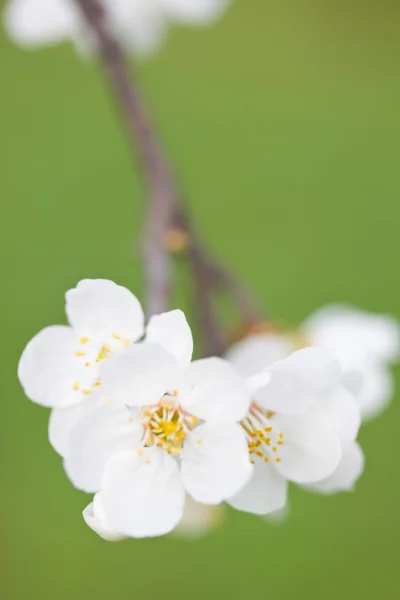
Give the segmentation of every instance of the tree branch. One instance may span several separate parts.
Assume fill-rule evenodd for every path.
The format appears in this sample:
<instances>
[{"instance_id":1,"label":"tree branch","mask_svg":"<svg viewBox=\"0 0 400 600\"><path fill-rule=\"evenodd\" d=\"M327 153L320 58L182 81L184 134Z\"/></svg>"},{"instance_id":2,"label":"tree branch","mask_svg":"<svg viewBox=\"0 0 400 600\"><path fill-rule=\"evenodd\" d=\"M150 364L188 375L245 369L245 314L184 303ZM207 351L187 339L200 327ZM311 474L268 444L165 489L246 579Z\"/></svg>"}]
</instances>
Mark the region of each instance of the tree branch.
<instances>
[{"instance_id":1,"label":"tree branch","mask_svg":"<svg viewBox=\"0 0 400 600\"><path fill-rule=\"evenodd\" d=\"M249 325L260 320L260 314L256 305L237 279L215 262L206 252L184 208L168 162L159 142L137 87L135 78L131 75L126 60L118 43L108 26L107 16L100 0L75 0L96 38L100 57L109 83L117 104L130 147L134 156L138 151L148 195L149 203L143 249L148 283L148 302L147 311L149 315L163 311L167 308L171 287L171 258L166 245L167 233L174 228L179 229L186 233L188 244L187 253L191 264L196 286L196 297L203 336L207 342L207 354L222 354L225 345L214 309L212 298L213 288L224 289L230 293L245 323Z\"/></svg>"}]
</instances>

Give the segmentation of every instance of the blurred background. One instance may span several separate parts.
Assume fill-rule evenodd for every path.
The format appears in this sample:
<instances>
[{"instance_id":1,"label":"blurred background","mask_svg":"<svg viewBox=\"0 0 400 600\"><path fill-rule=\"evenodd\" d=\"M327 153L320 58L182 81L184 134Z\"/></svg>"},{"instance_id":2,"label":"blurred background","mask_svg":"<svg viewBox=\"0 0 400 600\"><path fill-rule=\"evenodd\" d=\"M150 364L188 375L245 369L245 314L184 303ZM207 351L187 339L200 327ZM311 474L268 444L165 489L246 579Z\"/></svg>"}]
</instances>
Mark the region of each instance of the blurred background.
<instances>
[{"instance_id":1,"label":"blurred background","mask_svg":"<svg viewBox=\"0 0 400 600\"><path fill-rule=\"evenodd\" d=\"M108 544L85 527L80 513L90 499L72 488L63 472L60 459L47 442L48 411L26 400L16 378L17 361L25 344L42 326L64 322L63 293L84 277L106 277L143 294L141 267L135 252L143 210L139 180L131 171L130 158L96 66L79 60L70 44L29 53L13 46L0 31L1 110L0 115L1 279L3 286L0 423L3 467L0 507L1 522L2 596L8 600L118 599L239 598L251 596L286 599L399 598L398 543L400 532L399 430L400 392L387 412L360 432L368 466L354 493L325 498L292 488L290 517L283 525L268 525L256 517L227 511L227 526L195 542L171 538ZM236 0L227 15L212 29L173 29L160 54L139 64L141 79L166 145L175 162L204 236L218 255L238 270L278 320L295 326L314 309L334 301L345 301L372 311L400 315L399 251L400 199L400 6L397 1L333 0Z\"/></svg>"}]
</instances>

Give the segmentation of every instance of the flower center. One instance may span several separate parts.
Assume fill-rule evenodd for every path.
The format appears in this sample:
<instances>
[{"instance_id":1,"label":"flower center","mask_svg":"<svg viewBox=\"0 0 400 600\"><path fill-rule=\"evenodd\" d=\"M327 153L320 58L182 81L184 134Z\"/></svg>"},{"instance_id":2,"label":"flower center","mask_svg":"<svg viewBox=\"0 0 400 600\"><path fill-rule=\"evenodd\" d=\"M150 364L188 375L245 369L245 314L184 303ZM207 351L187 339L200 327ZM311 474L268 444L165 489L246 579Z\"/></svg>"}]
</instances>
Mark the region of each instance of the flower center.
<instances>
[{"instance_id":1,"label":"flower center","mask_svg":"<svg viewBox=\"0 0 400 600\"><path fill-rule=\"evenodd\" d=\"M261 408L257 403L253 402L246 418L241 423L242 428L245 429L249 451L249 454L258 457L267 463L273 460L280 463L279 451L279 447L283 445L283 434L275 429L272 422L274 413ZM254 460L250 461L254 464Z\"/></svg>"},{"instance_id":2,"label":"flower center","mask_svg":"<svg viewBox=\"0 0 400 600\"><path fill-rule=\"evenodd\" d=\"M146 447L158 446L166 450L169 454L178 455L182 452L186 436L198 424L198 419L192 415L183 411L177 402L173 400L169 401L167 395L161 403L153 407L144 407L142 411L143 419L143 423L145 431L143 441L143 445Z\"/></svg>"}]
</instances>

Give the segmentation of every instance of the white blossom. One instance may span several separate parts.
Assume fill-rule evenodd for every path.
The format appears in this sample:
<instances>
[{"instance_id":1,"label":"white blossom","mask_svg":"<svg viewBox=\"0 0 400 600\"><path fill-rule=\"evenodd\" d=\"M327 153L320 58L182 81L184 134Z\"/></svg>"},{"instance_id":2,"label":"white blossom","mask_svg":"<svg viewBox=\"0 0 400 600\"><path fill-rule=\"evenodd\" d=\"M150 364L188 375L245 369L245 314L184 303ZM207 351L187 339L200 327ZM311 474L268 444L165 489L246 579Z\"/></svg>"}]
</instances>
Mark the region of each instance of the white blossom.
<instances>
[{"instance_id":1,"label":"white blossom","mask_svg":"<svg viewBox=\"0 0 400 600\"><path fill-rule=\"evenodd\" d=\"M101 371L102 391L108 401L81 419L72 430L65 459L66 471L75 486L88 492L100 492L106 519L112 529L130 537L162 535L172 530L182 518L186 493L199 503L216 505L235 494L247 481L252 471L244 432L238 422L248 413L250 394L243 378L223 359L211 358L191 362L192 336L182 312L150 318L147 341L133 346L103 362Z\"/></svg>"},{"instance_id":2,"label":"white blossom","mask_svg":"<svg viewBox=\"0 0 400 600\"><path fill-rule=\"evenodd\" d=\"M360 423L359 411L355 400L341 385L341 371L338 363L322 350L308 348L297 352L267 367L263 373L254 376L248 380L253 399L250 410L242 425L247 435L249 451L253 459L253 474L248 484L233 498L228 501L234 508L257 514L267 514L281 509L286 504L287 482L292 481L298 484L313 484L331 476L341 463L344 447L355 441Z\"/></svg>"},{"instance_id":3,"label":"white blossom","mask_svg":"<svg viewBox=\"0 0 400 600\"><path fill-rule=\"evenodd\" d=\"M229 5L232 0L103 0L103 5L107 12L110 28L124 46L129 50L144 54L154 51L163 40L169 24L173 22L192 25L208 25L218 18ZM95 46L93 35L88 29L74 0L9 0L4 13L4 24L11 38L21 46L30 47L54 45L70 39L82 53L92 52Z\"/></svg>"},{"instance_id":4,"label":"white blossom","mask_svg":"<svg viewBox=\"0 0 400 600\"><path fill-rule=\"evenodd\" d=\"M102 362L113 354L119 352L140 338L144 331L144 317L142 309L136 297L127 289L117 285L111 280L82 280L77 287L66 292L66 311L70 326L58 325L47 327L39 332L27 345L20 359L18 370L18 376L27 396L36 403L53 408L49 426L49 435L51 443L60 454L64 455L70 430L81 416L103 401L96 390L100 385L99 379Z\"/></svg>"},{"instance_id":5,"label":"white blossom","mask_svg":"<svg viewBox=\"0 0 400 600\"><path fill-rule=\"evenodd\" d=\"M286 356L298 348L312 346L324 349L337 359L343 370L343 386L357 399L363 420L372 419L382 412L394 395L394 380L390 370L390 365L400 359L400 330L398 322L391 317L369 313L341 305L332 305L316 311L302 324L296 332L266 333L251 336L239 342L229 349L226 357L243 376L250 376L258 372L263 363L269 364Z\"/></svg>"},{"instance_id":6,"label":"white blossom","mask_svg":"<svg viewBox=\"0 0 400 600\"><path fill-rule=\"evenodd\" d=\"M332 305L319 310L314 313L303 323L301 330L310 345L321 347L326 349L338 359L344 371L344 385L358 400L363 419L370 419L375 417L384 410L392 398L394 390L394 381L389 369L390 365L399 360L400 352L400 330L398 322L391 317L373 314L341 305Z\"/></svg>"}]
</instances>

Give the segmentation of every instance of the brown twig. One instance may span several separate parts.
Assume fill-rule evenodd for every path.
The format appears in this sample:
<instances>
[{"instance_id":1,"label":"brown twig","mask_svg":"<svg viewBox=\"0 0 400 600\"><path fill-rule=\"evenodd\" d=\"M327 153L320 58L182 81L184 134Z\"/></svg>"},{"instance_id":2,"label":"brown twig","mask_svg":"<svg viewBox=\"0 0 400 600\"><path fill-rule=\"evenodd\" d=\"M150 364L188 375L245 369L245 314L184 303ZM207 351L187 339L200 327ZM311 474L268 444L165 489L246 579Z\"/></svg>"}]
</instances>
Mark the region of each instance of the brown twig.
<instances>
[{"instance_id":1,"label":"brown twig","mask_svg":"<svg viewBox=\"0 0 400 600\"><path fill-rule=\"evenodd\" d=\"M206 252L183 206L167 160L163 152L141 98L134 77L129 75L129 69L119 44L108 26L106 13L100 0L76 0L86 21L95 35L102 63L120 111L121 117L132 152L139 152L149 199L149 207L145 234L144 253L148 283L148 315L164 311L167 305L170 292L171 262L165 243L168 231L172 228L179 228L188 234L188 255L194 275L198 310L203 334L208 354L221 354L224 349L224 342L213 305L212 294L214 288L223 288L231 294L245 323L251 324L261 319L258 308L238 280L215 262Z\"/></svg>"}]
</instances>

